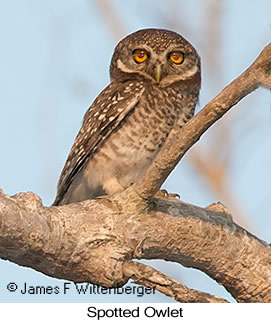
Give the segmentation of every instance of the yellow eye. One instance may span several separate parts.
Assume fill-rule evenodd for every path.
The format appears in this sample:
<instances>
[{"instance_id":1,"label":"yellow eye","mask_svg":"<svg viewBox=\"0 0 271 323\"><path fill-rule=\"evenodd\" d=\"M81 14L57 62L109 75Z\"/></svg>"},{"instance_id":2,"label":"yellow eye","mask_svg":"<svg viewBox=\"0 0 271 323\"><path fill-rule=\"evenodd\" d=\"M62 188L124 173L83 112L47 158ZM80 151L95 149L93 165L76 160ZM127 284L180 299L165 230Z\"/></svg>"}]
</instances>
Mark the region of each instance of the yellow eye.
<instances>
[{"instance_id":1,"label":"yellow eye","mask_svg":"<svg viewBox=\"0 0 271 323\"><path fill-rule=\"evenodd\" d=\"M184 58L184 56L182 52L172 52L169 57L172 62L176 64L181 64L183 62Z\"/></svg>"},{"instance_id":2,"label":"yellow eye","mask_svg":"<svg viewBox=\"0 0 271 323\"><path fill-rule=\"evenodd\" d=\"M133 52L133 56L136 63L141 63L147 60L148 56L148 52L147 54L146 50L142 49L138 49Z\"/></svg>"}]
</instances>

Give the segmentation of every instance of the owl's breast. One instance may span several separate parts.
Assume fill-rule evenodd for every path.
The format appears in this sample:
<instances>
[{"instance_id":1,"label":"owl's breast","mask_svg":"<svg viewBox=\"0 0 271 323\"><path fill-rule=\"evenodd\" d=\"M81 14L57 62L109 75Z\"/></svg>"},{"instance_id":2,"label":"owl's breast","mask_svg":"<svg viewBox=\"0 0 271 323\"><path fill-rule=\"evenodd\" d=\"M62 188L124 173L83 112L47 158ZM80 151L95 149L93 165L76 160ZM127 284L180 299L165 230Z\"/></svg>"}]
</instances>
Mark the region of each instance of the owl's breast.
<instances>
[{"instance_id":1,"label":"owl's breast","mask_svg":"<svg viewBox=\"0 0 271 323\"><path fill-rule=\"evenodd\" d=\"M101 172L104 177L109 177L113 174L124 188L128 187L142 177L159 152L180 113L181 107L174 104L173 100L169 96L158 90L152 92L148 91L149 94L143 95L132 113L124 120L120 126L110 137L105 143L95 158L99 158L96 164L105 169ZM100 181L106 180L104 178Z\"/></svg>"}]
</instances>

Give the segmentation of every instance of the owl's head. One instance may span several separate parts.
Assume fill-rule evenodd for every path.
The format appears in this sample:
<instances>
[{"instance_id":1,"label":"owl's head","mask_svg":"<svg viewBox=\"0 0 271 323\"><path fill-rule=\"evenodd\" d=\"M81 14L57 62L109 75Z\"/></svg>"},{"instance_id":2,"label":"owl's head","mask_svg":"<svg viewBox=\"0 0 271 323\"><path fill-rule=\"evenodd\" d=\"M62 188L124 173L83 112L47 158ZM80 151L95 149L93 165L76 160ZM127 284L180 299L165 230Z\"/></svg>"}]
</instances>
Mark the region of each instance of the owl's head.
<instances>
[{"instance_id":1,"label":"owl's head","mask_svg":"<svg viewBox=\"0 0 271 323\"><path fill-rule=\"evenodd\" d=\"M147 80L158 84L163 87L168 86L179 81L183 81L195 78L200 81L200 58L193 46L179 34L168 30L158 29L143 29L129 35L119 42L114 51L110 67L110 75L112 80L121 82L134 79Z\"/></svg>"}]
</instances>

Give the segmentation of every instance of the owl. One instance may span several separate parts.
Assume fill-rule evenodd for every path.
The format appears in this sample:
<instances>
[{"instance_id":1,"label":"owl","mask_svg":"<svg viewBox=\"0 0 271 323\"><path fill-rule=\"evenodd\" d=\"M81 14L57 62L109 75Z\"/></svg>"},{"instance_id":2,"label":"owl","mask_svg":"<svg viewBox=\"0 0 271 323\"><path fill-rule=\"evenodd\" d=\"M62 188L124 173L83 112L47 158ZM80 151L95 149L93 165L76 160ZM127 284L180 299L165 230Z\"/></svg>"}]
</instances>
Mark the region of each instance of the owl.
<instances>
[{"instance_id":1,"label":"owl","mask_svg":"<svg viewBox=\"0 0 271 323\"><path fill-rule=\"evenodd\" d=\"M62 205L106 195L114 194L123 191L141 178L150 166L160 151L173 127L181 127L193 116L195 107L198 101L201 79L200 58L193 46L178 33L161 29L143 29L129 35L119 42L114 51L110 66L110 84L99 94L85 114L82 126L76 137L61 174L58 184L57 195L53 205Z\"/></svg>"}]
</instances>

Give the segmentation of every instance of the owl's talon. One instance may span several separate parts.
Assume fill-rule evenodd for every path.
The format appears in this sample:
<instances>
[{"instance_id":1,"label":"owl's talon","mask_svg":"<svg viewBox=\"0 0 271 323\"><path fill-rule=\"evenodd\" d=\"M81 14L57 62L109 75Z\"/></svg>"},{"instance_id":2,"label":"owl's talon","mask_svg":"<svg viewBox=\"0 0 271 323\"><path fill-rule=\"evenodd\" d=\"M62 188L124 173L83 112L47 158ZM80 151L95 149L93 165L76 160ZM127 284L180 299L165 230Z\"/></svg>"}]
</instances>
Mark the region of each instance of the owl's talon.
<instances>
[{"instance_id":1,"label":"owl's talon","mask_svg":"<svg viewBox=\"0 0 271 323\"><path fill-rule=\"evenodd\" d=\"M174 198L180 200L180 195L177 193L168 193L168 198Z\"/></svg>"},{"instance_id":2,"label":"owl's talon","mask_svg":"<svg viewBox=\"0 0 271 323\"><path fill-rule=\"evenodd\" d=\"M168 193L167 190L163 189L159 190L159 191L155 193L155 197L162 198L167 198L168 197Z\"/></svg>"},{"instance_id":3,"label":"owl's talon","mask_svg":"<svg viewBox=\"0 0 271 323\"><path fill-rule=\"evenodd\" d=\"M155 195L156 198L173 199L178 199L178 200L180 199L180 195L176 193L168 193L167 190L163 189L159 190Z\"/></svg>"}]
</instances>

